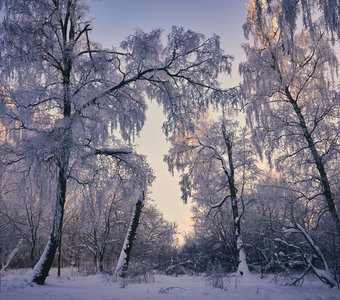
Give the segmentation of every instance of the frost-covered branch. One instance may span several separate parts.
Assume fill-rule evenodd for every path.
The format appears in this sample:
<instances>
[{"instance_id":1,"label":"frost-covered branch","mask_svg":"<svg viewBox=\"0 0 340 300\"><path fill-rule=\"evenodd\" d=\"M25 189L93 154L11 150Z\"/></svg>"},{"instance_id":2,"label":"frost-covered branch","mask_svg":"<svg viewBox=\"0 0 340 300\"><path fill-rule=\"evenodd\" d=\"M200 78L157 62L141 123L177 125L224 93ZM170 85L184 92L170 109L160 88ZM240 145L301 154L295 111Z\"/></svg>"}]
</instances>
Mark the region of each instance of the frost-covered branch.
<instances>
[{"instance_id":1,"label":"frost-covered branch","mask_svg":"<svg viewBox=\"0 0 340 300\"><path fill-rule=\"evenodd\" d=\"M93 155L97 155L114 156L125 155L132 154L133 153L131 149L129 148L111 149L108 148L104 149L95 149L93 153Z\"/></svg>"},{"instance_id":2,"label":"frost-covered branch","mask_svg":"<svg viewBox=\"0 0 340 300\"><path fill-rule=\"evenodd\" d=\"M220 201L216 203L210 205L210 208L208 212L208 216L210 214L212 210L217 208L220 209L227 199L230 198L230 195L228 195L225 197Z\"/></svg>"},{"instance_id":3,"label":"frost-covered branch","mask_svg":"<svg viewBox=\"0 0 340 300\"><path fill-rule=\"evenodd\" d=\"M289 227L282 228L286 234L300 233L308 243L311 248L318 258L322 263L324 269L317 268L313 261L313 257L307 255L305 251L300 247L279 238L276 238L275 241L282 243L286 245L299 251L304 259L308 266L307 270L310 268L321 281L325 283L331 287L337 286L337 283L320 248L316 245L313 239L301 225L296 223ZM307 274L307 271L304 273Z\"/></svg>"}]
</instances>

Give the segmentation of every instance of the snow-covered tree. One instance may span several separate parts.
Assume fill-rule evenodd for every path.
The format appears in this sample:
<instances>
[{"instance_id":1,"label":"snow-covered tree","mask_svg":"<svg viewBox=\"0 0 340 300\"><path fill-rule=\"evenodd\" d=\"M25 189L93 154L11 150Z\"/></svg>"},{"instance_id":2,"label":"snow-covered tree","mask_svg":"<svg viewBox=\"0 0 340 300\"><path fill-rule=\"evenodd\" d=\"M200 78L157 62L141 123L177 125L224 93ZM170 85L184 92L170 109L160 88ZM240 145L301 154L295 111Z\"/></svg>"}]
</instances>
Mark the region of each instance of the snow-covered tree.
<instances>
[{"instance_id":1,"label":"snow-covered tree","mask_svg":"<svg viewBox=\"0 0 340 300\"><path fill-rule=\"evenodd\" d=\"M270 162L275 162L275 167L291 186L295 186L296 190L309 192L301 195L305 200L323 204L333 220L336 230L340 235L339 203L335 195L335 188L338 184L339 172L334 166L339 165L339 88L334 70L337 66L337 60L321 22L315 28L312 35L307 29L294 34L291 47L286 47L284 27L281 23L282 12L276 1L270 6L271 12L270 17L262 18L260 25L257 21L258 14L255 1L251 1L248 10L248 18L245 26L247 35L251 34L254 39L254 44L245 44L244 49L248 60L240 65L240 71L243 77L242 91L248 122L253 129L253 140L261 153L265 153Z\"/></svg>"},{"instance_id":2,"label":"snow-covered tree","mask_svg":"<svg viewBox=\"0 0 340 300\"><path fill-rule=\"evenodd\" d=\"M138 230L138 232L132 253L132 257L140 263L145 269L145 271L149 271L153 269L163 270L171 263L171 259L173 259L173 255L177 246L177 227L176 223L166 220L163 215L158 209L156 205L149 201L146 201L140 220L140 224Z\"/></svg>"},{"instance_id":3,"label":"snow-covered tree","mask_svg":"<svg viewBox=\"0 0 340 300\"><path fill-rule=\"evenodd\" d=\"M33 162L27 164L22 161L16 163L16 168L5 166L1 175L0 184L1 195L0 196L0 215L2 219L6 221L23 240L22 246L23 250L29 248L28 255L26 251L20 253L25 264L21 266L33 266L41 250L41 238L46 238L46 227L50 219L51 211L51 193L55 188L55 173L46 166L39 166Z\"/></svg>"},{"instance_id":4,"label":"snow-covered tree","mask_svg":"<svg viewBox=\"0 0 340 300\"><path fill-rule=\"evenodd\" d=\"M273 7L279 8L281 12L278 21L281 28L285 28L284 32L287 43L293 45L292 40L294 33L298 28L299 19L301 20L303 26L307 28L313 35L313 32L318 25L315 23L315 19L321 15L326 26L326 28L333 41L340 39L340 0L326 0L322 1L318 0L285 0L281 1L275 0L251 0L255 5L257 13L257 23L261 24L267 15L275 14Z\"/></svg>"},{"instance_id":5,"label":"snow-covered tree","mask_svg":"<svg viewBox=\"0 0 340 300\"><path fill-rule=\"evenodd\" d=\"M102 49L101 45L91 41L88 34L91 29L91 22L86 20L87 5L81 0L39 0L35 1L3 0L1 4L1 12L4 17L0 27L1 45L0 49L2 98L11 100L1 102L1 120L5 127L12 132L20 132L20 137L15 144L2 143L3 164L9 168L15 168L18 161L26 160L28 164L33 161L38 164L47 164L56 170L56 207L51 233L44 252L34 270L33 281L39 284L44 284L55 255L61 236L65 203L68 195L67 187L70 179L76 179L80 171L74 167L91 156L109 156L120 162L133 153L127 144L141 129L145 120L146 96L162 104L167 118L164 128L166 134L177 130L177 124L190 126L191 120L199 112L205 110L209 103L219 101L223 95L218 84L218 74L230 71L231 57L224 54L220 47L218 35L207 39L201 34L181 28L173 27L164 46L161 30L156 29L149 33L139 30L121 43L120 48ZM119 142L115 135L119 131L123 142Z\"/></svg>"},{"instance_id":6,"label":"snow-covered tree","mask_svg":"<svg viewBox=\"0 0 340 300\"><path fill-rule=\"evenodd\" d=\"M172 173L176 168L181 174L181 182L182 198L186 202L189 197L192 197L193 201L202 206L208 207L208 214L214 210L230 204L233 228L232 232L235 238L235 247L237 251L238 262L237 267L241 275L249 272L244 251L244 247L241 232L241 219L243 212L245 201L245 188L249 183L249 178L253 176L256 169L254 162L254 153L251 148L250 144L244 141L244 132L237 133L237 122L223 119L218 122L196 124L195 132L187 132L187 134L182 136L176 136L171 139L172 147L165 158ZM228 219L223 221L228 224Z\"/></svg>"},{"instance_id":7,"label":"snow-covered tree","mask_svg":"<svg viewBox=\"0 0 340 300\"><path fill-rule=\"evenodd\" d=\"M23 246L29 248L29 257L24 256L27 262L27 266L33 266L36 261L36 257L40 249L41 237L44 236L44 230L42 229L49 217L50 209L50 204L48 200L48 196L51 191L51 183L53 180L47 170L42 170L40 169L38 174L32 176L26 172L22 174L16 173L12 174L5 179L9 181L5 186L1 187L6 196L0 199L0 216L13 227L16 233L21 237ZM20 185L20 189L16 188Z\"/></svg>"},{"instance_id":8,"label":"snow-covered tree","mask_svg":"<svg viewBox=\"0 0 340 300\"><path fill-rule=\"evenodd\" d=\"M78 243L80 247L90 252L93 258L95 272L104 272L104 260L108 255L112 255L112 253L107 253L110 251L111 245L117 242L118 236L114 236L114 228L124 221L117 216L119 207L119 202L123 199L118 199L118 191L114 191L104 194L100 191L91 188L86 191L89 195L82 201L81 206L80 219L88 221L80 229L80 234L82 238L81 242ZM128 204L130 202L125 200Z\"/></svg>"},{"instance_id":9,"label":"snow-covered tree","mask_svg":"<svg viewBox=\"0 0 340 300\"><path fill-rule=\"evenodd\" d=\"M290 211L289 206L289 202L285 196L286 189L282 188L282 184L276 174L268 171L263 171L261 176L257 182L256 186L252 190L252 196L253 200L245 212L244 237L248 244L247 253L249 262L254 269L262 273L282 271L284 267L279 260L277 248L274 239L281 236L282 227L287 219L287 215Z\"/></svg>"}]
</instances>

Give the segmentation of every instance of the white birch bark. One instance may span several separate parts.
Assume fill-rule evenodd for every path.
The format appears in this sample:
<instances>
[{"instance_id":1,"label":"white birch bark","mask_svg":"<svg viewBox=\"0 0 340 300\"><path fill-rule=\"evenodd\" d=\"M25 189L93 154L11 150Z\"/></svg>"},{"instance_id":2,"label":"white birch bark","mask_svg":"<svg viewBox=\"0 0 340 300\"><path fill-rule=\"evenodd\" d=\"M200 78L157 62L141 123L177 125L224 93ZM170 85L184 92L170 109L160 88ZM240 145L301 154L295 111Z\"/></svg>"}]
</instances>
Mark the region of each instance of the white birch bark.
<instances>
[{"instance_id":1,"label":"white birch bark","mask_svg":"<svg viewBox=\"0 0 340 300\"><path fill-rule=\"evenodd\" d=\"M118 276L123 278L127 276L126 271L127 273L131 253L133 242L135 238L139 223L139 220L144 203L144 191L142 195L138 200L137 200L134 211L128 230L127 234L125 238L121 252L114 273L115 277L119 277Z\"/></svg>"},{"instance_id":2,"label":"white birch bark","mask_svg":"<svg viewBox=\"0 0 340 300\"><path fill-rule=\"evenodd\" d=\"M14 257L20 249L22 245L23 241L23 238L21 238L18 243L17 245L11 252L8 256L6 261L4 263L2 267L3 270L6 270L13 259Z\"/></svg>"}]
</instances>

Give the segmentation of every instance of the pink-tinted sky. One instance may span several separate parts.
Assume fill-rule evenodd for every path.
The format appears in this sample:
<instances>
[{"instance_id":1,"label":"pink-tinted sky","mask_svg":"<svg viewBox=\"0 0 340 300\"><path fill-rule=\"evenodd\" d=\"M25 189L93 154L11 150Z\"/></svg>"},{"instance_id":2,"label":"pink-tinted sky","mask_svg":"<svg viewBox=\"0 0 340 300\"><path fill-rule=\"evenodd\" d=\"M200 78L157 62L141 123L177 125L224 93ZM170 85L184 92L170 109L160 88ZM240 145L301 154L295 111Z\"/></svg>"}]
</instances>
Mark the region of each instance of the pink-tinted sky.
<instances>
[{"instance_id":1,"label":"pink-tinted sky","mask_svg":"<svg viewBox=\"0 0 340 300\"><path fill-rule=\"evenodd\" d=\"M197 31L209 36L215 33L221 37L222 46L227 54L232 54L235 58L233 76L226 81L227 86L237 85L238 81L237 71L239 62L244 59L240 44L244 41L242 28L245 18L247 0L124 0L88 0L90 7L89 15L93 20L93 28L92 37L95 41L99 42L105 47L118 46L122 40L138 28L147 31L157 28L162 28L167 32L174 25ZM167 152L168 146L161 129L164 119L161 108L151 102L148 112L146 125L139 138L136 142L140 153L147 155L147 160L154 170L157 178L152 187L153 199L168 220L177 222L182 233L187 230L190 222L190 205L185 205L181 202L178 184L178 178L171 177L163 160L163 155Z\"/></svg>"}]
</instances>

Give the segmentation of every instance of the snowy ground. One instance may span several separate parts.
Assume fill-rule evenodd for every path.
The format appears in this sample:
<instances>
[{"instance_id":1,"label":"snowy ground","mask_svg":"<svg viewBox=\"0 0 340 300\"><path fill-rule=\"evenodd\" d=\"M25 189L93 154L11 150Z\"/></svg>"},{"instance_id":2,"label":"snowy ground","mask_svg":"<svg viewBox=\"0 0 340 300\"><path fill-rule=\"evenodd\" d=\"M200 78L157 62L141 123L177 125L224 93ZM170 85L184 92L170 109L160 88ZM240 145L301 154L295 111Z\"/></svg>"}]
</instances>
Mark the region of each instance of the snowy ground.
<instances>
[{"instance_id":1,"label":"snowy ground","mask_svg":"<svg viewBox=\"0 0 340 300\"><path fill-rule=\"evenodd\" d=\"M64 275L59 279L56 275L56 271L52 270L50 276L44 286L38 286L29 283L30 275L30 271L12 272L2 273L1 280L0 300L121 300L152 299L163 300L161 299L214 300L241 300L258 299L264 300L268 299L283 300L340 300L340 289L330 289L316 281L311 282L307 281L303 287L287 287L276 284L267 278L261 279L256 275L251 275L246 278L238 278L232 277L225 280L224 289L212 288L207 281L207 279L202 277L188 276L176 277L155 275L153 282L136 284L129 284L122 289L118 283L112 282L102 276L82 276L74 274L71 270L64 271Z\"/></svg>"}]
</instances>

